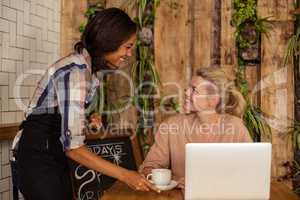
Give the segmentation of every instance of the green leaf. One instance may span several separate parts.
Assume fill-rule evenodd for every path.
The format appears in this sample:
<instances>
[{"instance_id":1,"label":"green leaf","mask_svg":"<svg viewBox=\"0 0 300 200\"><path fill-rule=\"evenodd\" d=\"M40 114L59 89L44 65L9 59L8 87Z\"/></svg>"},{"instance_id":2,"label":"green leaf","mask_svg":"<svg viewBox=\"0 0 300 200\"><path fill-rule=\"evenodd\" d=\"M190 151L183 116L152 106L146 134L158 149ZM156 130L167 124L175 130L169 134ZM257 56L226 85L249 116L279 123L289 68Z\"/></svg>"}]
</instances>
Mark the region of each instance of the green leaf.
<instances>
[{"instance_id":1,"label":"green leaf","mask_svg":"<svg viewBox=\"0 0 300 200\"><path fill-rule=\"evenodd\" d=\"M259 136L259 137L263 136L268 138L270 139L272 138L272 134L270 126L268 124L262 116L262 115L261 111L257 108L253 107L252 105L248 104L246 111L243 118L246 126L253 140L257 139L255 137L255 136Z\"/></svg>"},{"instance_id":2,"label":"green leaf","mask_svg":"<svg viewBox=\"0 0 300 200\"><path fill-rule=\"evenodd\" d=\"M85 23L81 23L79 27L79 32L82 33L84 32L86 25Z\"/></svg>"}]
</instances>

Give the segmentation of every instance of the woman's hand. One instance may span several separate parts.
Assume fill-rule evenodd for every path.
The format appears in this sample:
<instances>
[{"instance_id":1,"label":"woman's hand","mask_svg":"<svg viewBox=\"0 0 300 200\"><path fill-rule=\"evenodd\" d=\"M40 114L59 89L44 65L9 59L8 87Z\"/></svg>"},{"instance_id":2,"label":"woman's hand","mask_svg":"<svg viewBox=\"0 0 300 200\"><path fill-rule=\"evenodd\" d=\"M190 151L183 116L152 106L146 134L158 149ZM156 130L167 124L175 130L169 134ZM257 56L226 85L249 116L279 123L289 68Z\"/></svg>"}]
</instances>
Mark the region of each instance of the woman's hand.
<instances>
[{"instance_id":1,"label":"woman's hand","mask_svg":"<svg viewBox=\"0 0 300 200\"><path fill-rule=\"evenodd\" d=\"M102 120L101 115L97 113L93 113L93 114L89 116L89 129L94 132L98 132L102 126Z\"/></svg>"},{"instance_id":2,"label":"woman's hand","mask_svg":"<svg viewBox=\"0 0 300 200\"><path fill-rule=\"evenodd\" d=\"M178 184L176 187L176 188L185 189L185 178L183 177L181 178L174 178L175 182L176 180Z\"/></svg>"},{"instance_id":3,"label":"woman's hand","mask_svg":"<svg viewBox=\"0 0 300 200\"><path fill-rule=\"evenodd\" d=\"M131 171L111 163L105 160L99 156L92 152L85 146L81 146L81 147L74 149L68 150L65 152L67 157L77 162L90 169L100 172L105 175L110 176L119 180L125 183L130 187L135 190L142 191L148 191L152 190L158 192L159 194L160 190L155 187L150 183L148 181L144 176L134 171Z\"/></svg>"},{"instance_id":4,"label":"woman's hand","mask_svg":"<svg viewBox=\"0 0 300 200\"><path fill-rule=\"evenodd\" d=\"M152 190L156 192L160 193L160 190L153 185L142 175L134 171L128 170L124 173L124 176L119 180L125 183L131 188L138 191L148 191Z\"/></svg>"}]
</instances>

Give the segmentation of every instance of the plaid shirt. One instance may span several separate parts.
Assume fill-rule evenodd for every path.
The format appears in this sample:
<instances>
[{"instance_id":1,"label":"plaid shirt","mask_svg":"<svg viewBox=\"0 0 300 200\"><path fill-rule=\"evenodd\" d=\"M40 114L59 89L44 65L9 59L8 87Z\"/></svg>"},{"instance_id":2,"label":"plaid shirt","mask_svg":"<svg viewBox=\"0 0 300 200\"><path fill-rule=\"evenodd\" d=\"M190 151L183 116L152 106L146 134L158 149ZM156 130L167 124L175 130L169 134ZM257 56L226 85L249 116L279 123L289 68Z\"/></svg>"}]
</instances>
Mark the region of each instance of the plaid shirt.
<instances>
[{"instance_id":1,"label":"plaid shirt","mask_svg":"<svg viewBox=\"0 0 300 200\"><path fill-rule=\"evenodd\" d=\"M92 99L99 85L99 81L95 75L92 75L91 68L91 59L87 51L85 49L82 54L76 54L74 53L58 61L49 67L44 75L39 82L26 112L26 117L31 114L42 114L51 112L51 108L58 107L62 118L61 125L61 135L60 139L64 150L77 148L84 145L85 135L83 131L85 127L85 122L86 118L85 113L85 107Z\"/></svg>"}]
</instances>

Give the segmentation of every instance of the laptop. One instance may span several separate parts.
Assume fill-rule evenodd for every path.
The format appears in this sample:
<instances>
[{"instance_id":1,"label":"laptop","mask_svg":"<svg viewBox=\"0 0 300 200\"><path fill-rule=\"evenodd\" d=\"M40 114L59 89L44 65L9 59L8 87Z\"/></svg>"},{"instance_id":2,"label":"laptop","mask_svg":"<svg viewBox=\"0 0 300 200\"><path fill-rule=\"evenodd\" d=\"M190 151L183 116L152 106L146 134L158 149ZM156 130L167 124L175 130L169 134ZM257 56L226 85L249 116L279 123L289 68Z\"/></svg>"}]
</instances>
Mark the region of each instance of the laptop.
<instances>
[{"instance_id":1,"label":"laptop","mask_svg":"<svg viewBox=\"0 0 300 200\"><path fill-rule=\"evenodd\" d=\"M270 196L271 156L271 143L191 143L186 145L185 178L185 200L268 200Z\"/></svg>"}]
</instances>

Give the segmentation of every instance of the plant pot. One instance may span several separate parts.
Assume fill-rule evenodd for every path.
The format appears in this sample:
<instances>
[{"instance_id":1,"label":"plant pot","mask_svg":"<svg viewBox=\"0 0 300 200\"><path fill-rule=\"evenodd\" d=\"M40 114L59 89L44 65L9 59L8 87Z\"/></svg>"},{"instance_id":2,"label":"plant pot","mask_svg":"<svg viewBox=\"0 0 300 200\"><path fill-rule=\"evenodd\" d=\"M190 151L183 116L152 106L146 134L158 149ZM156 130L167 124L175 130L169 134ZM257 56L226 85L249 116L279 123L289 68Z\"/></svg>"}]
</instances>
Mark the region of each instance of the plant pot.
<instances>
[{"instance_id":1,"label":"plant pot","mask_svg":"<svg viewBox=\"0 0 300 200\"><path fill-rule=\"evenodd\" d=\"M139 37L142 43L146 45L150 45L152 43L153 39L153 32L151 28L152 27L143 27L141 31L139 33Z\"/></svg>"},{"instance_id":2,"label":"plant pot","mask_svg":"<svg viewBox=\"0 0 300 200\"><path fill-rule=\"evenodd\" d=\"M246 61L251 61L260 59L259 58L259 47L258 43L254 43L256 44L252 44L249 48L245 48L240 50L241 54L240 56Z\"/></svg>"},{"instance_id":3,"label":"plant pot","mask_svg":"<svg viewBox=\"0 0 300 200\"><path fill-rule=\"evenodd\" d=\"M246 48L241 48L241 54L240 56L246 61L250 61L257 60L259 57L259 37L257 34L256 29L253 23L254 22L248 21L242 29L240 35L241 33L242 37L250 46Z\"/></svg>"},{"instance_id":4,"label":"plant pot","mask_svg":"<svg viewBox=\"0 0 300 200\"><path fill-rule=\"evenodd\" d=\"M241 34L245 40L246 40L251 44L257 43L258 39L258 37L255 26L251 20L250 22L248 22L244 25L242 31L241 29Z\"/></svg>"}]
</instances>

